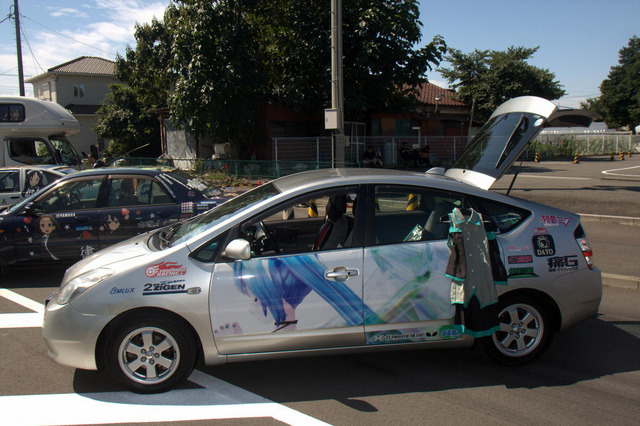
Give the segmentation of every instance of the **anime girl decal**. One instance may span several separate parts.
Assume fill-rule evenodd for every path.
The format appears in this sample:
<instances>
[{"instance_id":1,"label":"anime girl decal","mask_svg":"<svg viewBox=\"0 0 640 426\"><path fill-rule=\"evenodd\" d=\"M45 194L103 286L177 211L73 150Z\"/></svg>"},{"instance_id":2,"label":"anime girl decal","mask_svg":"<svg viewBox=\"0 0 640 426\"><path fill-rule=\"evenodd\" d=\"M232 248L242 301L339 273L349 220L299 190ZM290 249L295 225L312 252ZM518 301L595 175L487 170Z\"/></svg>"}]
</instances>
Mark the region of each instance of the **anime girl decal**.
<instances>
[{"instance_id":1,"label":"anime girl decal","mask_svg":"<svg viewBox=\"0 0 640 426\"><path fill-rule=\"evenodd\" d=\"M43 184L43 177L44 179L43 173L39 170L31 170L27 172L26 177L25 187L22 193L23 198L26 198L30 196L41 189L44 185Z\"/></svg>"},{"instance_id":2,"label":"anime girl decal","mask_svg":"<svg viewBox=\"0 0 640 426\"><path fill-rule=\"evenodd\" d=\"M362 304L362 299L342 282L332 281L327 280L324 276L325 267L315 254L314 255L298 256L283 258L268 258L245 262L235 262L234 267L234 274L236 278L236 285L243 294L253 298L260 308L262 314L266 319L269 315L273 318L275 327L274 332L284 330L295 330L297 323L295 312L298 306L310 292L314 291L324 300L340 315L348 326L361 325L363 321L362 309L365 317L376 322L377 316L368 306Z\"/></svg>"},{"instance_id":3,"label":"anime girl decal","mask_svg":"<svg viewBox=\"0 0 640 426\"><path fill-rule=\"evenodd\" d=\"M51 251L49 247L49 240L51 236L55 230L59 229L59 224L55 218L51 215L42 215L38 220L38 227L43 234L42 239L42 244L44 251L50 256L52 260L60 260L60 258L56 257Z\"/></svg>"},{"instance_id":4,"label":"anime girl decal","mask_svg":"<svg viewBox=\"0 0 640 426\"><path fill-rule=\"evenodd\" d=\"M100 230L112 234L117 231L120 227L123 221L129 220L129 215L130 213L128 209L123 208L121 211L122 216L122 220L115 214L111 215L111 214L107 215L107 219L105 225L100 226Z\"/></svg>"}]
</instances>

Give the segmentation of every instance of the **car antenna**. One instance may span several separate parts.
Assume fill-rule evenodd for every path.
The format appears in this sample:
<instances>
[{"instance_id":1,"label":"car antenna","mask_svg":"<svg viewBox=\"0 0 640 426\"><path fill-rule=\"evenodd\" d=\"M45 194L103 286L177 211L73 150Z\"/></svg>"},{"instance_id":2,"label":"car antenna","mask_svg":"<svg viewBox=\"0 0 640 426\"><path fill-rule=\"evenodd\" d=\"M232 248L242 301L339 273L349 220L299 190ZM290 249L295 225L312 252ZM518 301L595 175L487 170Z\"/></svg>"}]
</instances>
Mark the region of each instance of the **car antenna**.
<instances>
[{"instance_id":1,"label":"car antenna","mask_svg":"<svg viewBox=\"0 0 640 426\"><path fill-rule=\"evenodd\" d=\"M507 197L509 195L511 191L517 177L519 173L524 160L525 159L521 157L521 159L520 163L517 167L512 180L506 193Z\"/></svg>"},{"instance_id":2,"label":"car antenna","mask_svg":"<svg viewBox=\"0 0 640 426\"><path fill-rule=\"evenodd\" d=\"M120 155L121 156L116 157L106 164L107 167L114 163L115 162L123 158L129 154L140 149L150 145L150 143L148 143L133 149L125 153Z\"/></svg>"}]
</instances>

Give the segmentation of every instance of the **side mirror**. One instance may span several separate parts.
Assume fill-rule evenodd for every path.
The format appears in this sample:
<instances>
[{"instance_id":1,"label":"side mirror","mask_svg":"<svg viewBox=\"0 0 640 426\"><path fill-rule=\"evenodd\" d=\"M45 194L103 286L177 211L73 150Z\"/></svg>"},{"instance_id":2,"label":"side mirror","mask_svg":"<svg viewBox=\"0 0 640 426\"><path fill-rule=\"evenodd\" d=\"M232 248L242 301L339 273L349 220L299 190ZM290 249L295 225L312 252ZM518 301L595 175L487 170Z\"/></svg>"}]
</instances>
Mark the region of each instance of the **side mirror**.
<instances>
[{"instance_id":1,"label":"side mirror","mask_svg":"<svg viewBox=\"0 0 640 426\"><path fill-rule=\"evenodd\" d=\"M250 244L247 240L241 239L234 239L228 244L222 254L225 257L235 260L246 260L250 259L251 255L251 251Z\"/></svg>"}]
</instances>

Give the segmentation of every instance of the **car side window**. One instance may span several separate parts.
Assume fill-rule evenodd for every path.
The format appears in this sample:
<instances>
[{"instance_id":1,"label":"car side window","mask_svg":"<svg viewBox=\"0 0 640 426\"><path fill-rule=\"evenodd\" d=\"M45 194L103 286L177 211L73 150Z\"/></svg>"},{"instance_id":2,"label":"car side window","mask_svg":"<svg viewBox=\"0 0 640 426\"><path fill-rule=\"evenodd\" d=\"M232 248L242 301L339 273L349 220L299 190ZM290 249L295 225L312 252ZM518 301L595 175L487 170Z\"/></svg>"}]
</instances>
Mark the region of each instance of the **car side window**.
<instances>
[{"instance_id":1,"label":"car side window","mask_svg":"<svg viewBox=\"0 0 640 426\"><path fill-rule=\"evenodd\" d=\"M7 170L0 172L0 192L19 192L19 170Z\"/></svg>"},{"instance_id":2,"label":"car side window","mask_svg":"<svg viewBox=\"0 0 640 426\"><path fill-rule=\"evenodd\" d=\"M485 219L489 218L496 227L499 233L505 233L515 228L531 215L531 212L525 209L518 208L514 206L501 203L496 201L479 198L474 198L471 200Z\"/></svg>"},{"instance_id":3,"label":"car side window","mask_svg":"<svg viewBox=\"0 0 640 426\"><path fill-rule=\"evenodd\" d=\"M111 179L111 182L108 199L108 205L111 207L137 206L146 205L154 205L174 203L170 195L156 182L152 178L140 176L142 177L121 177Z\"/></svg>"},{"instance_id":4,"label":"car side window","mask_svg":"<svg viewBox=\"0 0 640 426\"><path fill-rule=\"evenodd\" d=\"M377 186L375 191L374 234L374 245L394 244L403 242L437 240L448 238L448 225L439 221L443 216L452 211L454 207L459 207L463 205L463 197L459 194L418 187Z\"/></svg>"},{"instance_id":5,"label":"car side window","mask_svg":"<svg viewBox=\"0 0 640 426\"><path fill-rule=\"evenodd\" d=\"M35 139L16 139L9 141L9 153L11 158L16 161L26 164L57 164L47 144L41 140Z\"/></svg>"},{"instance_id":6,"label":"car side window","mask_svg":"<svg viewBox=\"0 0 640 426\"><path fill-rule=\"evenodd\" d=\"M334 189L321 193L317 193L288 202L271 211L266 215L252 219L243 225L241 231L241 236L250 242L253 256L270 256L276 254L288 255L316 251L336 250L344 248L350 248L358 245L354 241L356 218L355 213L357 206L357 192L352 189Z\"/></svg>"},{"instance_id":7,"label":"car side window","mask_svg":"<svg viewBox=\"0 0 640 426\"><path fill-rule=\"evenodd\" d=\"M69 181L48 191L36 200L34 206L36 212L49 213L60 211L70 211L95 208L97 204L97 199L102 179L100 178L86 179Z\"/></svg>"}]
</instances>

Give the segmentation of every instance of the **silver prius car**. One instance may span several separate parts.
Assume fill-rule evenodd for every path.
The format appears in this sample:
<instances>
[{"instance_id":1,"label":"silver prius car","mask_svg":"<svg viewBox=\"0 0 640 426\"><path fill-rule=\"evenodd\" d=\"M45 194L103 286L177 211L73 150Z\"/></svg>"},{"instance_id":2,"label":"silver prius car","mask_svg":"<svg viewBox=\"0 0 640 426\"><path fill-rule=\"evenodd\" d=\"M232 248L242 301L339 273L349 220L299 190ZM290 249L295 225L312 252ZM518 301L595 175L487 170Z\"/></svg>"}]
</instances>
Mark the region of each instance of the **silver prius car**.
<instances>
[{"instance_id":1,"label":"silver prius car","mask_svg":"<svg viewBox=\"0 0 640 426\"><path fill-rule=\"evenodd\" d=\"M596 315L602 294L601 272L592 265L592 254L577 214L488 191L546 124L588 124L590 118L558 110L554 104L534 96L511 99L498 108L451 170L433 169L426 173L373 169L336 169L311 171L280 178L230 200L206 213L125 241L98 252L68 268L59 289L47 299L43 335L51 356L60 364L82 369L105 369L132 391L145 393L169 390L187 379L199 358L209 365L302 354L333 354L357 350L471 346L476 338L497 361L512 365L527 363L544 352L554 333ZM475 270L492 271L497 285ZM479 316L488 321L487 325L472 324ZM477 243L467 245L465 235Z\"/></svg>"}]
</instances>

